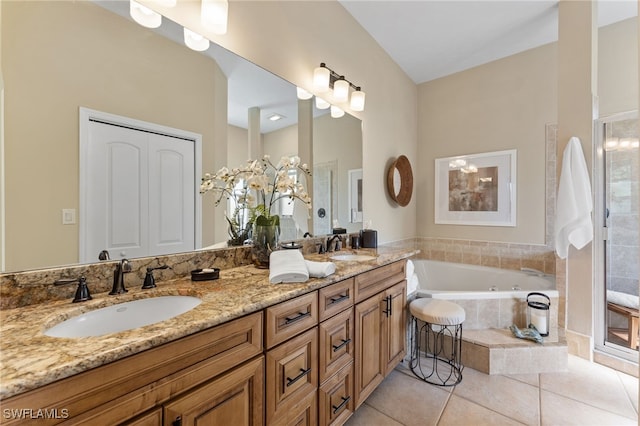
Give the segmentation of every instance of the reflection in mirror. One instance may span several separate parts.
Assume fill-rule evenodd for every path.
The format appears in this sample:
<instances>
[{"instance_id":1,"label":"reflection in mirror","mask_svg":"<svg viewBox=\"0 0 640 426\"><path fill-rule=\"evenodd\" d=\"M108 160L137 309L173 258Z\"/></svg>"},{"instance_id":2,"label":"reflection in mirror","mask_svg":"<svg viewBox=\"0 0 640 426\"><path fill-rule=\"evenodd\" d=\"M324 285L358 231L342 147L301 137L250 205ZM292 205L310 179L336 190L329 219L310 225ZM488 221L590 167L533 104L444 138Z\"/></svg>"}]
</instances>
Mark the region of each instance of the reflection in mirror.
<instances>
[{"instance_id":1,"label":"reflection in mirror","mask_svg":"<svg viewBox=\"0 0 640 426\"><path fill-rule=\"evenodd\" d=\"M274 139L284 140L287 132L295 134L297 120L295 86L213 44L206 53L215 55L215 59L190 50L182 43L180 27L165 19L158 30L174 34L165 36L141 27L128 18L127 2L2 2L2 69L5 88L5 159L6 271L13 271L76 264L79 258L79 228L86 220L77 214L79 207L79 111L81 107L195 133L202 137L202 171L213 170L215 164L243 164L250 155L247 132L249 107L260 108L260 154L250 154L256 158L266 152L276 158L277 153L270 151ZM227 240L226 230L215 223L223 223L224 210L202 200L202 245ZM338 185L333 207L326 209L345 228L350 223L340 216L342 189ZM336 174L342 173L342 153L335 149L332 156L339 159ZM266 119L274 111L286 117L274 123ZM268 78L272 82L257 89L251 84ZM281 151L297 154L295 136L290 147ZM194 193L198 190L201 176L194 176ZM361 162L361 139L357 143ZM114 13L104 8L125 10ZM272 100L255 97L263 94ZM227 152L224 159L215 156ZM273 93L268 87L278 86ZM287 105L294 110L287 114ZM111 253L114 260L119 253Z\"/></svg>"}]
</instances>

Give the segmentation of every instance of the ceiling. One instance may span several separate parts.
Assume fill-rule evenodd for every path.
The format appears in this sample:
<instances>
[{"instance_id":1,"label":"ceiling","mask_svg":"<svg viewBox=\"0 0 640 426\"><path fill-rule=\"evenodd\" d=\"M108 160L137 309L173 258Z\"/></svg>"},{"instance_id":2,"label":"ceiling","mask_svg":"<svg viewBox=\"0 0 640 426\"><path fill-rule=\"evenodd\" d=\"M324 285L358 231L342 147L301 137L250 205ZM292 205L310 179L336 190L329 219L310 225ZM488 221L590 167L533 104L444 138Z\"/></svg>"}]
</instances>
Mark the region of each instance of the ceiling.
<instances>
[{"instance_id":1,"label":"ceiling","mask_svg":"<svg viewBox=\"0 0 640 426\"><path fill-rule=\"evenodd\" d=\"M454 0L417 0L412 1L388 0L339 0L342 5L379 44L416 84L422 83L555 41L558 35L558 2L543 0L462 1ZM603 26L637 15L638 2L634 0L600 0L598 4L598 25Z\"/></svg>"}]
</instances>

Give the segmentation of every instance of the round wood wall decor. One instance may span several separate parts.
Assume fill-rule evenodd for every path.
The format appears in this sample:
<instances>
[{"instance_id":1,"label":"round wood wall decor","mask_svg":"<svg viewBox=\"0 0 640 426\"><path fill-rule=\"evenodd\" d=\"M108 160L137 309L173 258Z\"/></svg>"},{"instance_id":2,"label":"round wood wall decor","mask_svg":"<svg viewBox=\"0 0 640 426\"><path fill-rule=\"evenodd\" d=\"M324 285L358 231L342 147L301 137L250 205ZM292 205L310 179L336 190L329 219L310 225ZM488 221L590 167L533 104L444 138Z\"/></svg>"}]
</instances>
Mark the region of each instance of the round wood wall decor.
<instances>
[{"instance_id":1,"label":"round wood wall decor","mask_svg":"<svg viewBox=\"0 0 640 426\"><path fill-rule=\"evenodd\" d=\"M399 205L404 207L409 204L412 196L413 184L413 177L411 165L407 157L401 154L390 166L387 175L387 187L390 197Z\"/></svg>"}]
</instances>

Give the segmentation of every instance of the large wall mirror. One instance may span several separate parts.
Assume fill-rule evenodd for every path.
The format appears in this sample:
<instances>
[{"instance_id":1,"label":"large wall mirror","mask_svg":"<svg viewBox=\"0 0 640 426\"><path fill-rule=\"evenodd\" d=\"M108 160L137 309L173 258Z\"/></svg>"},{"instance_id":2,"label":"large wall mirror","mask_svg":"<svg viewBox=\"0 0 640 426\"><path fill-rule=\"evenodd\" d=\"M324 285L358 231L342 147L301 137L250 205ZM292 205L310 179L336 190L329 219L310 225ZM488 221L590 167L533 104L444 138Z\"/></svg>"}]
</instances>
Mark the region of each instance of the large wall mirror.
<instances>
[{"instance_id":1,"label":"large wall mirror","mask_svg":"<svg viewBox=\"0 0 640 426\"><path fill-rule=\"evenodd\" d=\"M204 53L194 52L183 45L182 28L164 18L160 31L143 28L128 18L128 2L2 2L2 70L5 88L4 125L5 149L5 272L78 264L80 257L79 229L84 219L79 213L80 195L79 111L81 107L181 130L202 136L201 158L195 158L203 171L211 171L219 165L236 166L248 158L248 109L257 107L260 111L260 137L263 152L277 158L283 155L297 155L297 103L295 86L214 44ZM348 114L338 120L313 108L313 156L314 190L325 198L313 202L309 231L314 234L329 232L334 220L351 231L361 229L355 199L362 194L350 194L354 179L349 177L362 168L362 123ZM223 228L213 222L224 222L224 207L213 207L213 200L204 197L199 213L202 231L199 245L206 246L228 239ZM324 206L326 222L319 221L317 204ZM195 176L193 192L197 194L200 176ZM275 113L286 117L278 121L268 120Z\"/></svg>"}]
</instances>

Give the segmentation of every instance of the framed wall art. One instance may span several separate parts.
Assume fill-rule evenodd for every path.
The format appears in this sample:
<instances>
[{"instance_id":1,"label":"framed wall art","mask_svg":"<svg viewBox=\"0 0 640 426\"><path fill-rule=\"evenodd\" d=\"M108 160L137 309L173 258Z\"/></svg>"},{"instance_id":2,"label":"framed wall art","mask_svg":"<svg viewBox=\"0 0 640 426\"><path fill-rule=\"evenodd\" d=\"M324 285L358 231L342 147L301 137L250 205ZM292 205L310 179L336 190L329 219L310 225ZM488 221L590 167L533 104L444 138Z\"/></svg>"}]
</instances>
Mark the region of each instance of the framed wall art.
<instances>
[{"instance_id":1,"label":"framed wall art","mask_svg":"<svg viewBox=\"0 0 640 426\"><path fill-rule=\"evenodd\" d=\"M435 159L435 224L445 224L496 226L516 226L516 174L517 154L516 150L500 151Z\"/></svg>"}]
</instances>

